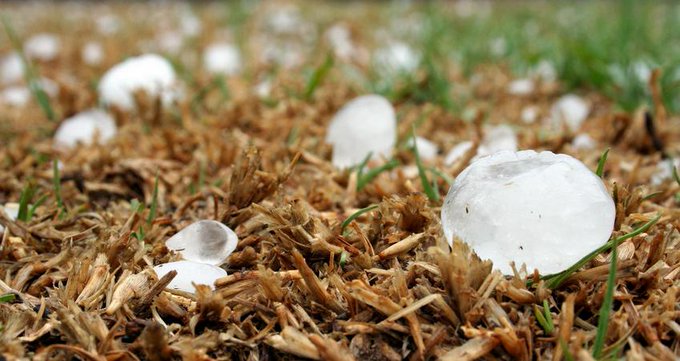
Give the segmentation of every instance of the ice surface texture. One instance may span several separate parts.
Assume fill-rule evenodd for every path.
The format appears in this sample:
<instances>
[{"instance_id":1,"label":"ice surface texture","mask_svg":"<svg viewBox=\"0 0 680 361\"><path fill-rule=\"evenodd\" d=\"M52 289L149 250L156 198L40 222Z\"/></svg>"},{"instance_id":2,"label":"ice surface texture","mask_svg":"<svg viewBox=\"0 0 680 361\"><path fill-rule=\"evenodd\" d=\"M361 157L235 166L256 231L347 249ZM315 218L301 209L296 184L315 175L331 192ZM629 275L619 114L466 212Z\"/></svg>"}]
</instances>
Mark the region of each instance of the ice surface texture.
<instances>
[{"instance_id":1,"label":"ice surface texture","mask_svg":"<svg viewBox=\"0 0 680 361\"><path fill-rule=\"evenodd\" d=\"M325 141L333 145L332 163L336 167L342 169L361 163L370 152L374 159L390 156L396 140L396 118L393 106L387 99L378 95L365 95L354 99L341 108L331 121Z\"/></svg>"},{"instance_id":2,"label":"ice surface texture","mask_svg":"<svg viewBox=\"0 0 680 361\"><path fill-rule=\"evenodd\" d=\"M176 78L174 71L169 61L156 54L147 54L128 59L114 66L104 74L99 85L99 94L102 101L108 105L114 105L126 110L131 110L135 106L134 93L141 90L153 97L160 96L164 103L169 103L175 98L174 89Z\"/></svg>"},{"instance_id":3,"label":"ice surface texture","mask_svg":"<svg viewBox=\"0 0 680 361\"><path fill-rule=\"evenodd\" d=\"M496 268L507 274L511 273L510 261L514 261L518 267L525 262L529 271L537 268L542 275L562 271L607 241L613 229L615 216L615 206L602 181L580 161L568 155L528 150L516 152L504 151L476 160L458 176L448 192L442 210L442 223L445 235L449 243L458 238L470 245L482 259L492 259Z\"/></svg>"},{"instance_id":4,"label":"ice surface texture","mask_svg":"<svg viewBox=\"0 0 680 361\"><path fill-rule=\"evenodd\" d=\"M184 228L166 241L166 246L170 249L177 251L181 254L183 258L190 261L203 263L213 265L219 265L225 262L228 257L237 246L238 238L236 234L228 227L221 223L213 220L200 220Z\"/></svg>"}]
</instances>

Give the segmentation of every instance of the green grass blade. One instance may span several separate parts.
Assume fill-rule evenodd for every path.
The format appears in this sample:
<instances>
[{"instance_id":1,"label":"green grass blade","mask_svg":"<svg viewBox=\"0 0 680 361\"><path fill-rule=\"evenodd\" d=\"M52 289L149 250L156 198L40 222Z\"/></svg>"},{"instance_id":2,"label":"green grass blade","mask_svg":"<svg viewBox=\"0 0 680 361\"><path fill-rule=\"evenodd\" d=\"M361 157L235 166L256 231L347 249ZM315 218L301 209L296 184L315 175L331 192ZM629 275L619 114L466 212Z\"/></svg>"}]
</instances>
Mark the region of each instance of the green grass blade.
<instances>
[{"instance_id":1,"label":"green grass blade","mask_svg":"<svg viewBox=\"0 0 680 361\"><path fill-rule=\"evenodd\" d=\"M334 65L334 60L331 54L328 54L324 62L314 71L306 85L304 93L304 99L309 100L313 95L315 91Z\"/></svg>"},{"instance_id":2,"label":"green grass blade","mask_svg":"<svg viewBox=\"0 0 680 361\"><path fill-rule=\"evenodd\" d=\"M362 189L380 174L383 172L393 169L399 165L399 162L395 159L393 159L378 167L371 169L364 173L360 172L360 176L358 177L357 186L357 190L359 191Z\"/></svg>"},{"instance_id":3,"label":"green grass blade","mask_svg":"<svg viewBox=\"0 0 680 361\"><path fill-rule=\"evenodd\" d=\"M618 244L623 241L636 236L646 231L660 219L661 215L657 215L657 216L631 232L622 236L613 239L584 257L566 270L562 272L541 277L541 279L546 280L548 288L554 289L558 287L568 278L574 273L601 253L611 249L614 244Z\"/></svg>"},{"instance_id":4,"label":"green grass blade","mask_svg":"<svg viewBox=\"0 0 680 361\"><path fill-rule=\"evenodd\" d=\"M425 193L430 200L435 202L439 202L440 198L438 191L433 188L428 179L426 174L426 170L419 155L416 139L415 128L414 126L412 132L413 145L413 149L419 174L419 177Z\"/></svg>"},{"instance_id":5,"label":"green grass blade","mask_svg":"<svg viewBox=\"0 0 680 361\"><path fill-rule=\"evenodd\" d=\"M550 330L550 334L555 329L551 313L550 312L550 308L547 300L543 299L543 307L544 317L547 323Z\"/></svg>"},{"instance_id":6,"label":"green grass blade","mask_svg":"<svg viewBox=\"0 0 680 361\"><path fill-rule=\"evenodd\" d=\"M18 215L17 214L17 219L24 222L29 222L29 204L34 195L35 190L32 184L29 182L25 186L20 195Z\"/></svg>"},{"instance_id":7,"label":"green grass blade","mask_svg":"<svg viewBox=\"0 0 680 361\"><path fill-rule=\"evenodd\" d=\"M150 226L155 218L156 218L157 207L158 189L158 182L159 180L158 173L155 178L154 186L151 205L150 206L150 211L147 220L147 225Z\"/></svg>"},{"instance_id":8,"label":"green grass blade","mask_svg":"<svg viewBox=\"0 0 680 361\"><path fill-rule=\"evenodd\" d=\"M360 209L348 217L346 220L342 222L341 226L341 230L344 231L347 226L354 220L363 214L371 211L379 207L377 206L379 205L372 205L367 207Z\"/></svg>"},{"instance_id":9,"label":"green grass blade","mask_svg":"<svg viewBox=\"0 0 680 361\"><path fill-rule=\"evenodd\" d=\"M27 217L29 221L33 218L34 215L37 208L41 205L47 200L48 196L47 194L44 194L29 208Z\"/></svg>"},{"instance_id":10,"label":"green grass blade","mask_svg":"<svg viewBox=\"0 0 680 361\"><path fill-rule=\"evenodd\" d=\"M601 178L603 176L604 168L610 149L608 147L601 156L598 162L597 170L596 171L596 175Z\"/></svg>"},{"instance_id":11,"label":"green grass blade","mask_svg":"<svg viewBox=\"0 0 680 361\"><path fill-rule=\"evenodd\" d=\"M0 19L2 22L5 30L15 50L20 57L24 66L24 74L25 80L34 98L47 118L51 121L55 121L56 117L55 113L50 104L49 98L42 87L36 76L32 65L24 54L21 43L8 18L3 14Z\"/></svg>"},{"instance_id":12,"label":"green grass blade","mask_svg":"<svg viewBox=\"0 0 680 361\"><path fill-rule=\"evenodd\" d=\"M675 165L672 159L669 160L672 171L672 176L675 181L679 186L680 184L680 177L678 174L677 166L676 168Z\"/></svg>"},{"instance_id":13,"label":"green grass blade","mask_svg":"<svg viewBox=\"0 0 680 361\"><path fill-rule=\"evenodd\" d=\"M545 333L546 335L550 335L552 332L548 323L545 317L541 312L538 307L537 305L533 305L533 309L536 320L539 324Z\"/></svg>"},{"instance_id":14,"label":"green grass blade","mask_svg":"<svg viewBox=\"0 0 680 361\"><path fill-rule=\"evenodd\" d=\"M604 298L603 303L600 309L596 336L593 347L593 354L594 358L599 359L601 356L605 341L609 320L609 315L612 308L614 288L615 289L617 265L617 253L618 239L614 239L612 246L610 266L608 275L606 292Z\"/></svg>"},{"instance_id":15,"label":"green grass blade","mask_svg":"<svg viewBox=\"0 0 680 361\"><path fill-rule=\"evenodd\" d=\"M435 175L443 179L449 186L453 184L454 180L453 178L434 167L432 167L428 168L428 170Z\"/></svg>"},{"instance_id":16,"label":"green grass blade","mask_svg":"<svg viewBox=\"0 0 680 361\"><path fill-rule=\"evenodd\" d=\"M7 302L12 302L16 299L16 295L12 293L6 293L8 294L0 295L0 303Z\"/></svg>"},{"instance_id":17,"label":"green grass blade","mask_svg":"<svg viewBox=\"0 0 680 361\"><path fill-rule=\"evenodd\" d=\"M53 163L53 178L52 178L55 197L57 205L60 211L64 208L63 201L61 193L61 181L60 174L58 166L58 162L55 158L52 163Z\"/></svg>"}]
</instances>

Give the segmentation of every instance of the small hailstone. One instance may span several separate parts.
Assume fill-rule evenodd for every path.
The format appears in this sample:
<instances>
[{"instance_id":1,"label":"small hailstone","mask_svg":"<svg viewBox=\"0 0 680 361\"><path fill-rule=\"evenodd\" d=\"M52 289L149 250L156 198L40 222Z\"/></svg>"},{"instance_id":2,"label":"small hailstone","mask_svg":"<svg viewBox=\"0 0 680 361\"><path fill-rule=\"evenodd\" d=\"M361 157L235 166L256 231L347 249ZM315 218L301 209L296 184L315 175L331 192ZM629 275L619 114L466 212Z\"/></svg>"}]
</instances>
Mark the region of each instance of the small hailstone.
<instances>
[{"instance_id":1,"label":"small hailstone","mask_svg":"<svg viewBox=\"0 0 680 361\"><path fill-rule=\"evenodd\" d=\"M105 73L101 79L98 89L101 100L108 105L114 105L126 110L131 110L135 106L134 93L141 90L152 96L160 96L164 103L170 103L176 95L173 88L176 84L176 78L175 73L169 61L157 54L147 54L136 57L132 57L114 66Z\"/></svg>"},{"instance_id":2,"label":"small hailstone","mask_svg":"<svg viewBox=\"0 0 680 361\"><path fill-rule=\"evenodd\" d=\"M350 30L345 26L341 24L335 24L326 31L325 36L331 46L336 57L345 60L350 59L354 53L354 46L352 42Z\"/></svg>"},{"instance_id":3,"label":"small hailstone","mask_svg":"<svg viewBox=\"0 0 680 361\"><path fill-rule=\"evenodd\" d=\"M452 148L447 154L445 158L444 163L448 166L454 165L457 161L461 159L470 149L473 145L473 141L464 141L459 143Z\"/></svg>"},{"instance_id":4,"label":"small hailstone","mask_svg":"<svg viewBox=\"0 0 680 361\"><path fill-rule=\"evenodd\" d=\"M595 141L589 135L585 133L581 133L583 134L578 134L572 141L572 147L577 150L589 150L594 149L596 145Z\"/></svg>"},{"instance_id":5,"label":"small hailstone","mask_svg":"<svg viewBox=\"0 0 680 361\"><path fill-rule=\"evenodd\" d=\"M101 64L104 57L104 51L101 44L97 42L90 41L83 46L81 50L81 57L84 63L91 66L95 66Z\"/></svg>"},{"instance_id":6,"label":"small hailstone","mask_svg":"<svg viewBox=\"0 0 680 361\"><path fill-rule=\"evenodd\" d=\"M213 265L223 264L236 247L238 242L238 237L230 228L219 222L212 220L200 220L186 227L174 235L166 241L166 247L172 250L178 251L184 259L194 262L198 262Z\"/></svg>"},{"instance_id":7,"label":"small hailstone","mask_svg":"<svg viewBox=\"0 0 680 361\"><path fill-rule=\"evenodd\" d=\"M9 84L18 82L24 78L24 64L19 53L13 52L3 58L0 67L0 78L3 84Z\"/></svg>"},{"instance_id":8,"label":"small hailstone","mask_svg":"<svg viewBox=\"0 0 680 361\"><path fill-rule=\"evenodd\" d=\"M63 121L55 133L54 140L55 147L63 149L72 148L81 143L87 145L93 144L96 135L100 144L103 144L111 138L115 136L117 130L115 122L111 116L103 110L95 109L91 109L79 113Z\"/></svg>"},{"instance_id":9,"label":"small hailstone","mask_svg":"<svg viewBox=\"0 0 680 361\"><path fill-rule=\"evenodd\" d=\"M116 15L110 14L103 14L105 15L98 16L95 20L97 30L103 35L112 35L116 33L120 30L121 26L120 21Z\"/></svg>"},{"instance_id":10,"label":"small hailstone","mask_svg":"<svg viewBox=\"0 0 680 361\"><path fill-rule=\"evenodd\" d=\"M667 180L672 179L673 175L673 166L680 172L680 158L673 161L666 159L661 160L657 165L656 170L651 177L651 184L655 186L659 186Z\"/></svg>"},{"instance_id":11,"label":"small hailstone","mask_svg":"<svg viewBox=\"0 0 680 361\"><path fill-rule=\"evenodd\" d=\"M507 49L507 42L504 38L500 37L499 37L492 39L489 44L489 47L491 54L497 57L502 56L506 53Z\"/></svg>"},{"instance_id":12,"label":"small hailstone","mask_svg":"<svg viewBox=\"0 0 680 361\"><path fill-rule=\"evenodd\" d=\"M436 144L432 142L425 138L416 135L415 140L415 144L417 147L420 158L425 161L433 159L437 156L439 150ZM409 147L414 147L414 138L410 138L408 143Z\"/></svg>"},{"instance_id":13,"label":"small hailstone","mask_svg":"<svg viewBox=\"0 0 680 361\"><path fill-rule=\"evenodd\" d=\"M509 83L507 90L508 93L512 95L523 96L528 95L534 92L534 84L533 80L526 78L522 79L516 79Z\"/></svg>"},{"instance_id":14,"label":"small hailstone","mask_svg":"<svg viewBox=\"0 0 680 361\"><path fill-rule=\"evenodd\" d=\"M522 109L520 117L523 123L528 124L533 124L536 120L538 117L538 107L531 105L533 106L527 106Z\"/></svg>"},{"instance_id":15,"label":"small hailstone","mask_svg":"<svg viewBox=\"0 0 680 361\"><path fill-rule=\"evenodd\" d=\"M379 72L380 71L387 73L409 73L414 71L418 66L420 62L420 55L407 44L400 42L392 42L385 47L377 49L374 55Z\"/></svg>"},{"instance_id":16,"label":"small hailstone","mask_svg":"<svg viewBox=\"0 0 680 361\"><path fill-rule=\"evenodd\" d=\"M180 23L180 27L183 34L190 37L194 37L200 34L202 27L201 19L194 14L190 9L186 9L181 13Z\"/></svg>"},{"instance_id":17,"label":"small hailstone","mask_svg":"<svg viewBox=\"0 0 680 361\"><path fill-rule=\"evenodd\" d=\"M652 68L649 63L643 60L636 60L631 66L633 72L640 82L644 83L646 85L649 81L651 77L652 73Z\"/></svg>"},{"instance_id":18,"label":"small hailstone","mask_svg":"<svg viewBox=\"0 0 680 361\"><path fill-rule=\"evenodd\" d=\"M212 265L203 263L187 261L179 261L156 265L153 269L160 279L172 270L177 271L177 274L167 286L170 289L191 293L195 293L195 288L193 284L198 284L207 285L214 289L214 284L217 279L227 276L227 272L222 268Z\"/></svg>"},{"instance_id":19,"label":"small hailstone","mask_svg":"<svg viewBox=\"0 0 680 361\"><path fill-rule=\"evenodd\" d=\"M262 98L267 98L271 95L272 83L270 79L264 79L258 83L253 87L253 91L259 98L264 99Z\"/></svg>"},{"instance_id":20,"label":"small hailstone","mask_svg":"<svg viewBox=\"0 0 680 361\"><path fill-rule=\"evenodd\" d=\"M525 262L529 270L536 268L543 274L555 273L565 269L607 241L612 232L616 213L614 203L601 179L577 159L567 155L529 150L517 152L502 152L476 160L458 176L448 192L442 208L442 223L445 235L450 245L456 237L469 244L482 259L491 259L496 267L506 274L511 274L510 262L514 261L518 267Z\"/></svg>"},{"instance_id":21,"label":"small hailstone","mask_svg":"<svg viewBox=\"0 0 680 361\"><path fill-rule=\"evenodd\" d=\"M487 156L500 151L516 151L518 147L517 137L513 129L507 125L499 125L495 126L486 127L484 136L477 150L477 157Z\"/></svg>"},{"instance_id":22,"label":"small hailstone","mask_svg":"<svg viewBox=\"0 0 680 361\"><path fill-rule=\"evenodd\" d=\"M156 37L157 44L159 49L163 52L171 54L176 54L180 52L184 43L184 39L182 35L178 32L174 31L164 31Z\"/></svg>"},{"instance_id":23,"label":"small hailstone","mask_svg":"<svg viewBox=\"0 0 680 361\"><path fill-rule=\"evenodd\" d=\"M7 203L3 206L0 206L0 211L4 211L7 216L12 220L16 220L18 216L19 208L19 204L17 203ZM0 224L0 234L1 236L4 231L4 226Z\"/></svg>"},{"instance_id":24,"label":"small hailstone","mask_svg":"<svg viewBox=\"0 0 680 361\"><path fill-rule=\"evenodd\" d=\"M61 46L59 38L52 34L42 33L31 37L24 43L24 51L27 57L43 61L51 61L57 57Z\"/></svg>"},{"instance_id":25,"label":"small hailstone","mask_svg":"<svg viewBox=\"0 0 680 361\"><path fill-rule=\"evenodd\" d=\"M59 93L59 85L55 82L52 80L43 77L37 80L38 84L47 95L51 97L56 97Z\"/></svg>"},{"instance_id":26,"label":"small hailstone","mask_svg":"<svg viewBox=\"0 0 680 361\"><path fill-rule=\"evenodd\" d=\"M567 125L572 132L576 132L587 117L590 111L590 107L587 102L577 95L569 94L562 97L555 103L551 109L550 120L551 126L555 129L560 129L563 123Z\"/></svg>"},{"instance_id":27,"label":"small hailstone","mask_svg":"<svg viewBox=\"0 0 680 361\"><path fill-rule=\"evenodd\" d=\"M238 48L235 45L227 43L217 43L209 46L204 50L203 60L204 66L208 72L215 74L235 75L241 71L242 64L240 52Z\"/></svg>"},{"instance_id":28,"label":"small hailstone","mask_svg":"<svg viewBox=\"0 0 680 361\"><path fill-rule=\"evenodd\" d=\"M17 107L21 107L27 104L30 99L31 95L30 91L27 87L18 85L14 85L6 88L1 91L0 96L0 102L12 106Z\"/></svg>"},{"instance_id":29,"label":"small hailstone","mask_svg":"<svg viewBox=\"0 0 680 361\"><path fill-rule=\"evenodd\" d=\"M394 109L391 103L383 97L378 95L365 95L354 99L343 106L335 115L331 121L326 138L326 142L333 145L333 151L332 162L335 167L342 169L361 163L370 152L375 160L381 157L389 157L395 144L396 136L396 118Z\"/></svg>"}]
</instances>

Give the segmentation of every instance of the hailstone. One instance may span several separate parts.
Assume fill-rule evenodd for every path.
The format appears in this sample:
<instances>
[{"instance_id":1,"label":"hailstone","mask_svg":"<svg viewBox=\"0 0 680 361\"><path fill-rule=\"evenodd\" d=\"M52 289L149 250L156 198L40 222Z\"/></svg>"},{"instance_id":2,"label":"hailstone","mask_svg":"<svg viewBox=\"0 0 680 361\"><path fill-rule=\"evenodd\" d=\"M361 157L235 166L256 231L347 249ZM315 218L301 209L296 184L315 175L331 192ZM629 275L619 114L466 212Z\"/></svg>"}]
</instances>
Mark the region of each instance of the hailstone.
<instances>
[{"instance_id":1,"label":"hailstone","mask_svg":"<svg viewBox=\"0 0 680 361\"><path fill-rule=\"evenodd\" d=\"M102 78L98 88L100 99L107 105L114 105L126 110L132 110L135 104L134 95L135 91L143 91L152 96L160 96L164 103L170 103L175 96L176 75L169 61L157 54L147 54L136 57L132 57L116 65L107 71Z\"/></svg>"},{"instance_id":2,"label":"hailstone","mask_svg":"<svg viewBox=\"0 0 680 361\"><path fill-rule=\"evenodd\" d=\"M566 124L571 131L574 132L578 131L590 112L590 107L587 102L577 95L569 94L562 97L555 103L551 109L550 120L551 126L557 130L561 130L562 124Z\"/></svg>"},{"instance_id":3,"label":"hailstone","mask_svg":"<svg viewBox=\"0 0 680 361\"><path fill-rule=\"evenodd\" d=\"M0 206L0 211L4 211L8 218L12 220L16 220L18 216L19 210L19 204L17 203L7 203L3 206ZM3 234L4 230L4 226L0 224L0 236Z\"/></svg>"},{"instance_id":4,"label":"hailstone","mask_svg":"<svg viewBox=\"0 0 680 361\"><path fill-rule=\"evenodd\" d=\"M186 227L174 235L166 241L166 247L179 252L183 258L189 261L203 263L213 265L219 265L225 262L229 255L233 252L237 245L238 239L237 235L228 227L218 221L210 220L200 220Z\"/></svg>"},{"instance_id":5,"label":"hailstone","mask_svg":"<svg viewBox=\"0 0 680 361\"><path fill-rule=\"evenodd\" d=\"M203 57L204 66L208 72L216 74L234 75L240 72L242 65L240 51L236 46L226 43L217 43L211 45L206 48Z\"/></svg>"},{"instance_id":6,"label":"hailstone","mask_svg":"<svg viewBox=\"0 0 680 361\"><path fill-rule=\"evenodd\" d=\"M177 271L177 275L172 279L166 288L191 293L195 293L195 288L193 284L198 284L207 285L214 289L214 284L217 279L227 276L227 272L222 268L212 265L198 262L186 261L176 261L157 265L153 269L156 274L160 278L171 271Z\"/></svg>"},{"instance_id":7,"label":"hailstone","mask_svg":"<svg viewBox=\"0 0 680 361\"><path fill-rule=\"evenodd\" d=\"M24 51L27 57L44 61L50 61L54 59L58 56L61 45L60 40L54 34L42 33L41 34L37 34L29 38L24 45Z\"/></svg>"},{"instance_id":8,"label":"hailstone","mask_svg":"<svg viewBox=\"0 0 680 361\"><path fill-rule=\"evenodd\" d=\"M344 105L332 119L327 132L326 142L333 146L332 162L335 167L342 169L360 164L370 153L375 160L381 157L389 157L395 144L396 138L396 118L394 109L391 103L383 97L378 95L365 95L354 99Z\"/></svg>"},{"instance_id":9,"label":"hailstone","mask_svg":"<svg viewBox=\"0 0 680 361\"><path fill-rule=\"evenodd\" d=\"M77 114L63 121L55 133L54 139L55 147L63 149L75 147L79 143L89 145L93 143L97 134L99 144L103 144L116 135L117 129L114 119L105 111L98 109L91 109Z\"/></svg>"},{"instance_id":10,"label":"hailstone","mask_svg":"<svg viewBox=\"0 0 680 361\"><path fill-rule=\"evenodd\" d=\"M446 196L441 213L444 234L451 245L455 237L468 243L480 257L492 260L496 268L507 274L511 274L510 262L514 261L518 267L525 262L529 270L537 269L543 274L555 273L565 269L607 241L614 227L615 206L602 181L580 161L570 156L546 151L538 153L532 150L515 152L504 151L476 160L458 176Z\"/></svg>"}]
</instances>

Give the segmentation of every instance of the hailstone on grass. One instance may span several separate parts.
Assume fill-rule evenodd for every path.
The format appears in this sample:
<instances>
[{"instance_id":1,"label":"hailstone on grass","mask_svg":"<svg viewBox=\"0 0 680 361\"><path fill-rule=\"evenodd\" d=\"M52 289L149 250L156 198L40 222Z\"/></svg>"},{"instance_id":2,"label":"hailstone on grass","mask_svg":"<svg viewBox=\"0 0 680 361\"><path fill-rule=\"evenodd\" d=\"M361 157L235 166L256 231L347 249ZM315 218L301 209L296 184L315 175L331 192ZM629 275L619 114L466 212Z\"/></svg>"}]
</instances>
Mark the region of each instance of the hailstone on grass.
<instances>
[{"instance_id":1,"label":"hailstone on grass","mask_svg":"<svg viewBox=\"0 0 680 361\"><path fill-rule=\"evenodd\" d=\"M529 94L533 93L535 88L533 80L526 78L518 79L514 80L508 84L507 92L512 95L523 96L529 95Z\"/></svg>"},{"instance_id":2,"label":"hailstone on grass","mask_svg":"<svg viewBox=\"0 0 680 361\"><path fill-rule=\"evenodd\" d=\"M408 143L409 147L417 146L418 152L420 158L425 161L433 159L437 156L439 150L437 145L431 141L425 138L416 135L414 143L414 138L410 138Z\"/></svg>"},{"instance_id":3,"label":"hailstone on grass","mask_svg":"<svg viewBox=\"0 0 680 361\"><path fill-rule=\"evenodd\" d=\"M164 103L170 103L175 97L176 76L171 64L164 58L155 54L147 54L136 57L132 57L114 66L105 73L100 82L98 89L100 98L105 104L117 106L125 110L132 110L135 104L134 93L138 91L143 91L154 97L160 96Z\"/></svg>"},{"instance_id":4,"label":"hailstone on grass","mask_svg":"<svg viewBox=\"0 0 680 361\"><path fill-rule=\"evenodd\" d=\"M391 42L384 47L377 49L374 55L375 65L378 71L388 74L397 73L411 73L417 68L421 60L420 54L408 45L402 42Z\"/></svg>"},{"instance_id":5,"label":"hailstone on grass","mask_svg":"<svg viewBox=\"0 0 680 361\"><path fill-rule=\"evenodd\" d=\"M227 272L222 268L212 265L198 262L184 261L176 261L157 265L153 269L159 279L171 271L177 271L177 275L172 279L166 288L191 293L195 293L195 288L193 284L198 284L207 285L214 290L214 284L217 279L227 276Z\"/></svg>"},{"instance_id":6,"label":"hailstone on grass","mask_svg":"<svg viewBox=\"0 0 680 361\"><path fill-rule=\"evenodd\" d=\"M3 58L0 64L0 78L3 84L8 84L15 83L23 79L24 75L24 64L22 60L20 55L16 52L12 52Z\"/></svg>"},{"instance_id":7,"label":"hailstone on grass","mask_svg":"<svg viewBox=\"0 0 680 361\"><path fill-rule=\"evenodd\" d=\"M452 148L447 154L445 158L444 163L448 166L455 164L459 160L471 149L473 145L473 141L464 141L459 143Z\"/></svg>"},{"instance_id":8,"label":"hailstone on grass","mask_svg":"<svg viewBox=\"0 0 680 361\"><path fill-rule=\"evenodd\" d=\"M166 241L166 247L172 250L178 251L185 260L213 265L219 265L225 262L229 255L233 252L237 245L238 241L237 235L228 227L220 222L212 220L200 220L186 227L174 235Z\"/></svg>"},{"instance_id":9,"label":"hailstone on grass","mask_svg":"<svg viewBox=\"0 0 680 361\"><path fill-rule=\"evenodd\" d=\"M502 125L491 126L485 127L484 137L477 150L477 157L480 157L496 153L502 151L516 151L518 148L518 143L516 133L510 126L502 124Z\"/></svg>"},{"instance_id":10,"label":"hailstone on grass","mask_svg":"<svg viewBox=\"0 0 680 361\"><path fill-rule=\"evenodd\" d=\"M209 46L204 50L203 60L204 66L208 72L215 74L234 75L240 72L242 65L240 51L235 45L227 43L217 43Z\"/></svg>"},{"instance_id":11,"label":"hailstone on grass","mask_svg":"<svg viewBox=\"0 0 680 361\"><path fill-rule=\"evenodd\" d=\"M7 105L17 107L21 107L27 104L30 99L31 95L30 91L27 87L19 85L13 85L2 90L0 94L0 102Z\"/></svg>"},{"instance_id":12,"label":"hailstone on grass","mask_svg":"<svg viewBox=\"0 0 680 361\"><path fill-rule=\"evenodd\" d=\"M511 274L510 262L514 261L518 268L524 262L529 270L538 269L542 275L562 271L607 241L614 227L615 206L602 181L580 161L570 156L546 151L538 153L532 150L515 152L504 151L476 160L458 176L448 192L441 211L442 224L446 238L451 245L455 237L469 244L482 259L491 259L496 267L506 274Z\"/></svg>"},{"instance_id":13,"label":"hailstone on grass","mask_svg":"<svg viewBox=\"0 0 680 361\"><path fill-rule=\"evenodd\" d=\"M90 41L83 46L81 50L81 57L84 63L91 66L95 66L100 64L104 58L104 51L102 46L99 42Z\"/></svg>"},{"instance_id":14,"label":"hailstone on grass","mask_svg":"<svg viewBox=\"0 0 680 361\"><path fill-rule=\"evenodd\" d=\"M596 144L595 140L591 136L586 133L581 133L583 134L579 134L573 139L571 144L574 149L579 150L590 150L595 148Z\"/></svg>"},{"instance_id":15,"label":"hailstone on grass","mask_svg":"<svg viewBox=\"0 0 680 361\"><path fill-rule=\"evenodd\" d=\"M117 129L114 119L105 111L98 109L91 109L77 114L63 121L55 133L54 140L55 147L63 149L72 148L76 146L80 143L86 145L91 145L95 139L98 139L99 144L103 144L116 135Z\"/></svg>"},{"instance_id":16,"label":"hailstone on grass","mask_svg":"<svg viewBox=\"0 0 680 361\"><path fill-rule=\"evenodd\" d=\"M370 153L375 160L384 157L389 157L395 144L396 138L396 118L394 109L391 103L383 97L378 95L365 95L354 99L347 103L335 114L329 126L325 141L333 146L332 162L335 167L342 169L360 164Z\"/></svg>"},{"instance_id":17,"label":"hailstone on grass","mask_svg":"<svg viewBox=\"0 0 680 361\"><path fill-rule=\"evenodd\" d=\"M18 216L19 210L19 204L17 203L7 203L3 206L0 206L0 211L4 211L8 218L12 220L16 220ZM4 230L4 226L0 224L0 236L3 234Z\"/></svg>"},{"instance_id":18,"label":"hailstone on grass","mask_svg":"<svg viewBox=\"0 0 680 361\"><path fill-rule=\"evenodd\" d=\"M587 117L590 111L590 107L588 103L580 97L572 94L569 94L562 97L555 103L551 109L550 120L552 128L560 131L562 128L562 124L566 124L571 131L574 132L578 131L584 121Z\"/></svg>"},{"instance_id":19,"label":"hailstone on grass","mask_svg":"<svg viewBox=\"0 0 680 361\"><path fill-rule=\"evenodd\" d=\"M49 61L53 60L58 56L61 45L59 38L53 34L41 33L42 34L37 34L29 38L24 44L24 52L27 57L43 61Z\"/></svg>"}]
</instances>

